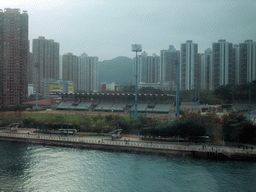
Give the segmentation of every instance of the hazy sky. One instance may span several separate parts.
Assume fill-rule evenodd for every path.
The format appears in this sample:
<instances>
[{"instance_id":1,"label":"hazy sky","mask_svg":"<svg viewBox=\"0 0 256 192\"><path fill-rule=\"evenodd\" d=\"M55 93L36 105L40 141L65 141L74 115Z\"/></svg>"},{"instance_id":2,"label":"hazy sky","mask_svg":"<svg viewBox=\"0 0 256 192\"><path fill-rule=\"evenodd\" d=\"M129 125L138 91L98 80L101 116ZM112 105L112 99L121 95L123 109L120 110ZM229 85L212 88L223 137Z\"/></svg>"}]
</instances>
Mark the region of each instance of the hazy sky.
<instances>
[{"instance_id":1,"label":"hazy sky","mask_svg":"<svg viewBox=\"0 0 256 192\"><path fill-rule=\"evenodd\" d=\"M1 8L19 8L22 10L27 10L29 15L29 39L31 40L40 36L45 36L46 39L53 39L60 44L60 55L69 52L79 55L84 52L91 56L98 56L100 60L112 59L118 56L123 56L134 57L135 53L131 52L131 44L137 43L142 45L142 49L151 55L153 52L160 56L160 50L167 49L169 45L174 45L176 49L180 49L180 44L189 39L198 44L199 52L204 52L205 49L212 46L212 42L216 42L220 39L225 39L229 42L236 44L248 39L256 40L256 0L153 0L114 0L110 1L88 0L13 0L1 1Z\"/></svg>"}]
</instances>

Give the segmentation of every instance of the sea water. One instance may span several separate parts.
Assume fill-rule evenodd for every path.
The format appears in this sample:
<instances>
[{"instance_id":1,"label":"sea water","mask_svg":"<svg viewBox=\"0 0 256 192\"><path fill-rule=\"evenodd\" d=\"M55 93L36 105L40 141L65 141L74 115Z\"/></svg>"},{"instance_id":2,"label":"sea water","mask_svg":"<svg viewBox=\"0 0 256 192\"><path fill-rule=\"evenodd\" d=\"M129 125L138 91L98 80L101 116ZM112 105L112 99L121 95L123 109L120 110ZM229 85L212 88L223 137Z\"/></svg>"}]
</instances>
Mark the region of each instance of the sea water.
<instances>
[{"instance_id":1,"label":"sea water","mask_svg":"<svg viewBox=\"0 0 256 192\"><path fill-rule=\"evenodd\" d=\"M152 155L147 155L118 152L110 152L72 148L26 144L22 143L0 142L0 192L3 191L104 191L108 192L121 191L175 191L194 191L198 192L215 191L232 192L239 191L256 191L256 162L219 161L171 157Z\"/></svg>"}]
</instances>

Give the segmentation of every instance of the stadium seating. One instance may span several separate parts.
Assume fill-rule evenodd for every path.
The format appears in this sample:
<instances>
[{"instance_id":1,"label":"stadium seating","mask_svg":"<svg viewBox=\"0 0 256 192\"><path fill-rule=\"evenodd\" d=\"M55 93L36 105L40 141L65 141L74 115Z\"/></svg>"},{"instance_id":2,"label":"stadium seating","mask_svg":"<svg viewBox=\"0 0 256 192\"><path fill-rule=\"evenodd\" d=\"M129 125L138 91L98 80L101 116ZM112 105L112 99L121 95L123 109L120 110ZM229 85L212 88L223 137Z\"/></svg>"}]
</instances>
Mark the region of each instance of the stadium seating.
<instances>
[{"instance_id":1,"label":"stadium seating","mask_svg":"<svg viewBox=\"0 0 256 192\"><path fill-rule=\"evenodd\" d=\"M130 113L128 112L134 111L134 94L126 93L121 94L117 93L76 93L72 94L58 94L62 100L56 108L58 110L77 110L84 111L88 110L92 111L113 112L125 112ZM172 104L164 104L169 101L173 95L163 94L138 94L138 102L137 111L141 113L167 113L171 112L171 108Z\"/></svg>"},{"instance_id":2,"label":"stadium seating","mask_svg":"<svg viewBox=\"0 0 256 192\"><path fill-rule=\"evenodd\" d=\"M55 108L58 110L69 110L72 105L74 102L75 101L63 101Z\"/></svg>"},{"instance_id":3,"label":"stadium seating","mask_svg":"<svg viewBox=\"0 0 256 192\"><path fill-rule=\"evenodd\" d=\"M77 109L75 108L79 105L80 101L76 101L68 108L71 109Z\"/></svg>"},{"instance_id":4,"label":"stadium seating","mask_svg":"<svg viewBox=\"0 0 256 192\"><path fill-rule=\"evenodd\" d=\"M156 104L153 110L152 111L152 112L163 113L169 113L171 109L172 104Z\"/></svg>"},{"instance_id":5,"label":"stadium seating","mask_svg":"<svg viewBox=\"0 0 256 192\"><path fill-rule=\"evenodd\" d=\"M78 105L77 105L75 109L78 110L89 110L90 106L91 108L92 103L90 102L82 102Z\"/></svg>"},{"instance_id":6,"label":"stadium seating","mask_svg":"<svg viewBox=\"0 0 256 192\"><path fill-rule=\"evenodd\" d=\"M110 108L115 104L113 103L100 103L93 109L96 111L110 111Z\"/></svg>"},{"instance_id":7,"label":"stadium seating","mask_svg":"<svg viewBox=\"0 0 256 192\"><path fill-rule=\"evenodd\" d=\"M126 104L124 103L115 103L110 109L110 111L124 111L126 107Z\"/></svg>"},{"instance_id":8,"label":"stadium seating","mask_svg":"<svg viewBox=\"0 0 256 192\"><path fill-rule=\"evenodd\" d=\"M147 109L148 104L138 104L137 107L137 111L140 112L146 112L146 107ZM135 106L134 105L131 109L131 111L134 111L135 110Z\"/></svg>"}]
</instances>

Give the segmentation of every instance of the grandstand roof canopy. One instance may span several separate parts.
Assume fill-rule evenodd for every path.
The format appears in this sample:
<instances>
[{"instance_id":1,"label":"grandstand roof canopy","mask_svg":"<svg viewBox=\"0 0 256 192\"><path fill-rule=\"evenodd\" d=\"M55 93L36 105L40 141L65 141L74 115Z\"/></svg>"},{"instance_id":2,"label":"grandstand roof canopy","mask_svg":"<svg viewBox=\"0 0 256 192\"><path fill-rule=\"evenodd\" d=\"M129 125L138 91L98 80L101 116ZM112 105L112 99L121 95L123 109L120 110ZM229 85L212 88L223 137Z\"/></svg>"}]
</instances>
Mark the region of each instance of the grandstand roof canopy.
<instances>
[{"instance_id":1,"label":"grandstand roof canopy","mask_svg":"<svg viewBox=\"0 0 256 192\"><path fill-rule=\"evenodd\" d=\"M56 93L56 95L63 96L87 96L91 97L96 96L135 96L135 94L133 93ZM138 97L175 97L175 95L167 94L138 94Z\"/></svg>"}]
</instances>

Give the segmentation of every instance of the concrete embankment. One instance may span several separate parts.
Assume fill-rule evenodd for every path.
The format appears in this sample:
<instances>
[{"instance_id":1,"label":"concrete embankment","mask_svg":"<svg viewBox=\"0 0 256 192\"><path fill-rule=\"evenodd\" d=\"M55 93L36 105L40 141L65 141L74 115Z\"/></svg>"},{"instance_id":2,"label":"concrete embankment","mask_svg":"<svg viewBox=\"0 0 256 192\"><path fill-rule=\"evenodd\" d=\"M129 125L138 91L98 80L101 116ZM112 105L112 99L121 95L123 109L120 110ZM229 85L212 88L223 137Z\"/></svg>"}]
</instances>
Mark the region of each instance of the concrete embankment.
<instances>
[{"instance_id":1,"label":"concrete embankment","mask_svg":"<svg viewBox=\"0 0 256 192\"><path fill-rule=\"evenodd\" d=\"M122 152L140 153L149 154L168 155L185 157L198 158L203 158L221 160L241 160L256 161L256 149L250 150L245 150L225 148L218 148L197 146L186 146L165 144L149 143L130 142L118 141L111 141L96 139L88 139L77 137L68 137L46 136L42 136L22 134L0 133L0 141L21 142L36 144L48 145L61 146L81 148L99 150Z\"/></svg>"}]
</instances>

